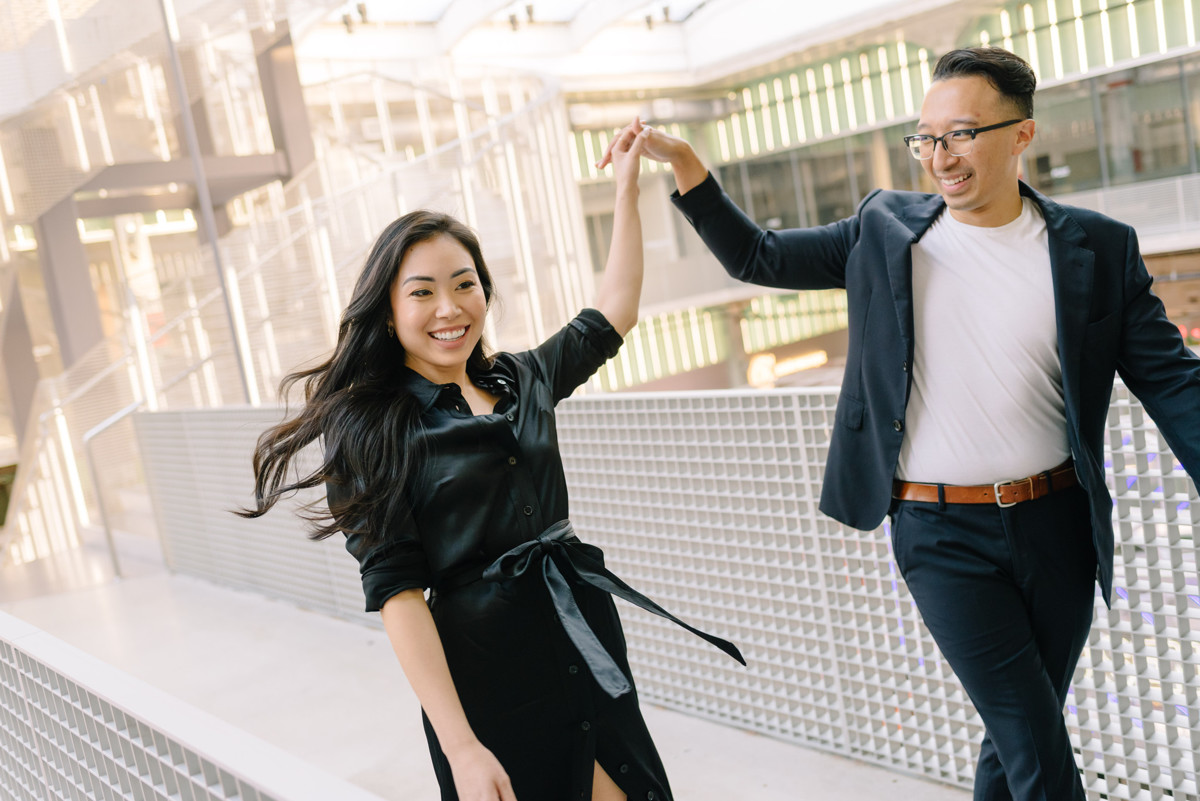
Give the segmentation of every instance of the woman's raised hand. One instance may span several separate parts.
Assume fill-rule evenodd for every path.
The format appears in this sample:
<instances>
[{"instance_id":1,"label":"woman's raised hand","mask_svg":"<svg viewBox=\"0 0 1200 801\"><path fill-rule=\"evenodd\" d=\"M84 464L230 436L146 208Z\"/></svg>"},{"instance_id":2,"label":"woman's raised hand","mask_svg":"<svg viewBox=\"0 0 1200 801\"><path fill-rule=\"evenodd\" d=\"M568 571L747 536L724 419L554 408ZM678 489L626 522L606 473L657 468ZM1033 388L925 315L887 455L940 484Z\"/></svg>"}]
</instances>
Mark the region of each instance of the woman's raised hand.
<instances>
[{"instance_id":1,"label":"woman's raised hand","mask_svg":"<svg viewBox=\"0 0 1200 801\"><path fill-rule=\"evenodd\" d=\"M509 777L492 752L476 740L475 742L456 750L452 757L448 752L447 758L450 763L457 793L460 801L517 801Z\"/></svg>"},{"instance_id":2,"label":"woman's raised hand","mask_svg":"<svg viewBox=\"0 0 1200 801\"><path fill-rule=\"evenodd\" d=\"M612 163L616 180L619 186L626 186L631 181L636 182L640 169L640 156L646 155L645 145L653 129L643 125L636 116L632 123L621 130L610 143L604 154L605 164Z\"/></svg>"}]
</instances>

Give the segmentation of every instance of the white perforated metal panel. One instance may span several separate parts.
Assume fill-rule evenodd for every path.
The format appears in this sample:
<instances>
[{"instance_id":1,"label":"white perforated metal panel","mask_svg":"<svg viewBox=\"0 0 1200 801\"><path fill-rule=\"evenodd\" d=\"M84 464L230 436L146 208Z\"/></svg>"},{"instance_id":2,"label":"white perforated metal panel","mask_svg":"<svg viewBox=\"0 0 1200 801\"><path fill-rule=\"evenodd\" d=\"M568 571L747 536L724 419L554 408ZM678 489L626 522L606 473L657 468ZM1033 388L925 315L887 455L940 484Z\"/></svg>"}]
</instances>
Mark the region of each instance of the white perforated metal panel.
<instances>
[{"instance_id":1,"label":"white perforated metal panel","mask_svg":"<svg viewBox=\"0 0 1200 801\"><path fill-rule=\"evenodd\" d=\"M837 395L832 389L592 395L560 404L558 429L571 491L572 519L581 537L603 546L613 570L685 620L737 642L751 664L746 669L664 620L630 609L623 614L631 661L644 699L795 742L970 788L983 725L922 623L893 562L887 526L871 532L854 531L818 514L817 506ZM1137 401L1118 385L1109 418L1110 477L1116 492L1116 590L1112 612L1097 598L1095 624L1079 665L1066 715L1091 799L1200 799L1196 783L1200 744L1200 590L1197 586L1195 524L1200 508L1195 490ZM337 543L304 543L299 522L281 509L261 521L241 521L224 511L249 492L249 453L257 432L279 418L278 410L230 410L138 415L137 427L172 568L296 600L306 606L379 624L376 616L363 615L355 564Z\"/></svg>"},{"instance_id":2,"label":"white perforated metal panel","mask_svg":"<svg viewBox=\"0 0 1200 801\"><path fill-rule=\"evenodd\" d=\"M94 801L99 800L166 801L380 801L375 796L323 772L190 707L8 615L0 613L0 798L16 801Z\"/></svg>"}]
</instances>

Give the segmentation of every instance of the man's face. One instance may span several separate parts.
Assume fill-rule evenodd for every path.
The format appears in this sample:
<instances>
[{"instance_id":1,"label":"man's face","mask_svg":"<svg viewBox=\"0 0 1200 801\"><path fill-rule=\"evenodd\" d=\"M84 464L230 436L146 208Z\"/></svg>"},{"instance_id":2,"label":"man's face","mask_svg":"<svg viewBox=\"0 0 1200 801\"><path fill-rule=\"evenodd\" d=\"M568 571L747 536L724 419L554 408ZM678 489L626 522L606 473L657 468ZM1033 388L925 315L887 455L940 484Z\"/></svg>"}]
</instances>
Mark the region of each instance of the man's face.
<instances>
[{"instance_id":1,"label":"man's face","mask_svg":"<svg viewBox=\"0 0 1200 801\"><path fill-rule=\"evenodd\" d=\"M971 151L964 156L952 156L938 143L931 159L922 161L922 165L935 184L955 219L968 224L989 227L1004 225L1017 217L1021 209L1018 182L1019 157L1032 140L1035 126L1033 120L1024 120L1018 124L978 134L973 141ZM932 84L923 101L917 132L939 136L951 131L987 126L1020 116L1013 106L983 76L966 76L939 80Z\"/></svg>"}]
</instances>

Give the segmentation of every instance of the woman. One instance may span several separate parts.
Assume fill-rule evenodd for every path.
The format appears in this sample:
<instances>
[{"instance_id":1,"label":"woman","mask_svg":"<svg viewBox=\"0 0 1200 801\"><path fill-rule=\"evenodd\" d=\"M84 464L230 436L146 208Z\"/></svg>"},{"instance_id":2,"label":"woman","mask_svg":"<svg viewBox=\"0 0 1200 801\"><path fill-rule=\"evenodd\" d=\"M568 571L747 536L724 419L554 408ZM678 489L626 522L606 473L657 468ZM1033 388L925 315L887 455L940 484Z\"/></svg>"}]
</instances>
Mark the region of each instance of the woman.
<instances>
[{"instance_id":1,"label":"woman","mask_svg":"<svg viewBox=\"0 0 1200 801\"><path fill-rule=\"evenodd\" d=\"M643 268L637 177L646 134L627 127L612 151L617 187L612 246L593 309L587 309L535 350L487 358L482 336L493 285L473 233L445 215L419 211L395 221L376 242L342 322L337 348L328 362L285 379L285 387L306 377L306 405L299 415L262 435L255 456L257 508L246 514L261 515L286 491L326 483L330 518L315 517L315 538L345 531L348 550L359 559L368 611L380 610L386 632L423 709L429 746L444 801L531 801L671 799L670 788L633 692L621 629L610 592L669 618L668 614L605 570L599 550L576 540L567 517L567 498L552 409L615 353L636 320ZM289 484L285 471L298 450L323 435L326 461L311 475ZM734 646L698 632L740 660Z\"/></svg>"}]
</instances>

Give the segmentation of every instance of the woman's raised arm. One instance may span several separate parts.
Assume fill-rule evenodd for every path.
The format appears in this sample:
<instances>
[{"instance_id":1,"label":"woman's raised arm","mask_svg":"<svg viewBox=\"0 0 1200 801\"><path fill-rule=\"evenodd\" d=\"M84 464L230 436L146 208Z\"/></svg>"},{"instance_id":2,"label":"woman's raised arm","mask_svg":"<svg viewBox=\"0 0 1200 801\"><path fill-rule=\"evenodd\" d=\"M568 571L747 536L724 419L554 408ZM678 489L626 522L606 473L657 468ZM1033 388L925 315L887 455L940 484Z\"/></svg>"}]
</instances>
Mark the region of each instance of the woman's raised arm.
<instances>
[{"instance_id":1,"label":"woman's raised arm","mask_svg":"<svg viewBox=\"0 0 1200 801\"><path fill-rule=\"evenodd\" d=\"M646 128L636 119L622 130L612 142L609 149L616 179L616 197L612 237L609 254L596 296L595 306L605 317L617 332L624 336L637 323L644 264L642 227L638 209L640 160L650 129Z\"/></svg>"}]
</instances>

